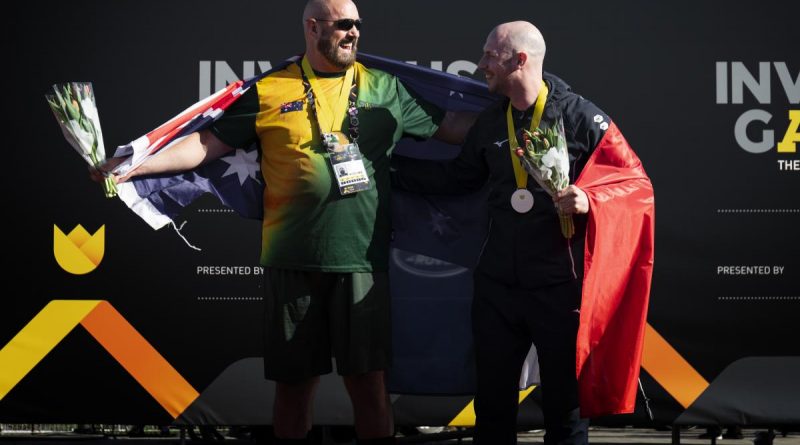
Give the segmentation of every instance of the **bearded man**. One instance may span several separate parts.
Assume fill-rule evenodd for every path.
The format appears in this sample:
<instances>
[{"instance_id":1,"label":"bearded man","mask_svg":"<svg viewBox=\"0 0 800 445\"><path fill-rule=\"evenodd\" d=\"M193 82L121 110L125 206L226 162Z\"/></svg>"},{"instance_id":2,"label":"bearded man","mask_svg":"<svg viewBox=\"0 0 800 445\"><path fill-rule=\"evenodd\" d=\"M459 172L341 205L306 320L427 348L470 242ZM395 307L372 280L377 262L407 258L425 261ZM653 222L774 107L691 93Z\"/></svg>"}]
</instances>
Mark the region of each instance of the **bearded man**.
<instances>
[{"instance_id":1,"label":"bearded man","mask_svg":"<svg viewBox=\"0 0 800 445\"><path fill-rule=\"evenodd\" d=\"M150 159L127 176L114 178L120 182L136 176L188 170L256 141L261 147L261 171L266 182L260 263L265 267L265 376L277 382L273 422L277 443L304 443L312 421L312 402L321 375L331 372L333 357L352 401L358 443L394 443L391 406L386 388L385 372L391 360L391 335L388 276L390 229L390 154L401 137L435 138L460 145L475 115L446 112L418 98L395 77L356 62L362 20L352 0L310 0L304 9L303 22L306 47L304 56L272 70L240 97L210 129L194 133L159 156ZM113 157L100 170L109 171L123 159Z\"/></svg>"}]
</instances>

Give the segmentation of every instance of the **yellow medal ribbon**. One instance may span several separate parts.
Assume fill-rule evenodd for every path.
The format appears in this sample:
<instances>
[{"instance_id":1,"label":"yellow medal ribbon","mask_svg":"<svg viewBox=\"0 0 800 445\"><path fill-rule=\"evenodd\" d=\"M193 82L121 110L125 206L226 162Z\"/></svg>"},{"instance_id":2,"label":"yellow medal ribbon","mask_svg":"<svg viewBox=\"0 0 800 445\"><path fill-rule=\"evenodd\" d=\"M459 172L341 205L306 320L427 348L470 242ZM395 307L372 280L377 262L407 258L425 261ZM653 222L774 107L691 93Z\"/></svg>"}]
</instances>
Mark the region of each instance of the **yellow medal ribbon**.
<instances>
[{"instance_id":1,"label":"yellow medal ribbon","mask_svg":"<svg viewBox=\"0 0 800 445\"><path fill-rule=\"evenodd\" d=\"M511 156L511 160L515 176L518 189L526 189L527 183L528 175L517 158L516 151L519 147L512 117L512 106L510 101L507 110L507 120L508 138ZM543 112L548 93L548 89L546 84L543 80L535 103L534 112L530 128L532 133L539 125Z\"/></svg>"},{"instance_id":2,"label":"yellow medal ribbon","mask_svg":"<svg viewBox=\"0 0 800 445\"><path fill-rule=\"evenodd\" d=\"M316 113L319 125L323 132L328 132L339 131L341 128L334 128L337 122L341 125L347 110L349 100L350 88L352 86L355 70L353 65L347 69L337 103L335 108L331 108L326 99L319 84L318 79L310 65L308 59L304 56L302 60L302 68L311 86L312 91L315 91L314 97L317 105L317 112Z\"/></svg>"}]
</instances>

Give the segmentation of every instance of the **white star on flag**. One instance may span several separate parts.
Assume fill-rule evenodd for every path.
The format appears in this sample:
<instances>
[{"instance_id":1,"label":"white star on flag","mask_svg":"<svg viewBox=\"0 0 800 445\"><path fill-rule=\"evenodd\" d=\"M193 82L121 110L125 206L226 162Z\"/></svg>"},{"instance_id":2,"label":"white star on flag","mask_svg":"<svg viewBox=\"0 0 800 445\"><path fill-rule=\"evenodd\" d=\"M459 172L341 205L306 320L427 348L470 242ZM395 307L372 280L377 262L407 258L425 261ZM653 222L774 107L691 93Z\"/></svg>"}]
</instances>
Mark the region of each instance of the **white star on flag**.
<instances>
[{"instance_id":1,"label":"white star on flag","mask_svg":"<svg viewBox=\"0 0 800 445\"><path fill-rule=\"evenodd\" d=\"M236 174L241 185L243 185L248 176L257 181L256 173L259 169L257 158L258 154L257 150L247 151L243 149L236 149L233 155L221 158L221 160L229 164L228 169L223 173L222 178L232 174Z\"/></svg>"},{"instance_id":2,"label":"white star on flag","mask_svg":"<svg viewBox=\"0 0 800 445\"><path fill-rule=\"evenodd\" d=\"M452 223L452 218L438 211L432 210L430 214L431 218L429 222L432 232L438 235L443 235L448 234L453 231L449 227Z\"/></svg>"}]
</instances>

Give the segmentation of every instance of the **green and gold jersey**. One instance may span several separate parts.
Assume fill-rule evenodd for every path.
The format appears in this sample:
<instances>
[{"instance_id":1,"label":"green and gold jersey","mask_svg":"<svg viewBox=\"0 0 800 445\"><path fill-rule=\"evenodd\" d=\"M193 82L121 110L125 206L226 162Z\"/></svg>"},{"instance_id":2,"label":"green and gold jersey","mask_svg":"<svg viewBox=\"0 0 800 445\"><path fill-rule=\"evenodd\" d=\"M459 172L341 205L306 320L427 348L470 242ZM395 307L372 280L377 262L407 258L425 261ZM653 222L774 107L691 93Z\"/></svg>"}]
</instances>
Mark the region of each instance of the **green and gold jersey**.
<instances>
[{"instance_id":1,"label":"green and gold jersey","mask_svg":"<svg viewBox=\"0 0 800 445\"><path fill-rule=\"evenodd\" d=\"M293 63L267 75L230 107L210 130L221 140L232 147L244 147L258 140L261 148L261 170L266 183L264 195L264 216L262 232L261 265L273 267L334 272L387 271L390 236L390 156L397 141L405 136L428 138L434 134L443 115L441 110L411 94L395 76L355 63L355 77L358 90L357 102L359 125L358 143L372 188L352 195L341 196L326 150L321 145L319 127L307 104L300 65ZM314 91L315 95L325 95L328 103L335 103L344 83L344 75L327 76L317 72L320 91ZM348 134L348 120L346 116L341 125L341 133Z\"/></svg>"}]
</instances>

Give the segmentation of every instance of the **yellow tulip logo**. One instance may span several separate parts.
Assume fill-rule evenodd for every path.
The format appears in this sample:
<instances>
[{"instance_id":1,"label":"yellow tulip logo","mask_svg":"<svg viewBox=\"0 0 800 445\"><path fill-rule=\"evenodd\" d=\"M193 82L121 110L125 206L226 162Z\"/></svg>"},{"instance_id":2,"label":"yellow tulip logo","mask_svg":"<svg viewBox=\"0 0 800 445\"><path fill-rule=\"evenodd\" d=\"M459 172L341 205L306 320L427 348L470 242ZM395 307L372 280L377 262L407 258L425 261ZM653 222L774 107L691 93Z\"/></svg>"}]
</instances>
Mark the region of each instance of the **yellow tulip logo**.
<instances>
[{"instance_id":1,"label":"yellow tulip logo","mask_svg":"<svg viewBox=\"0 0 800 445\"><path fill-rule=\"evenodd\" d=\"M54 255L59 265L66 271L73 274L80 275L88 273L94 270L101 263L104 253L104 245L105 225L102 226L91 236L79 223L67 236L54 224Z\"/></svg>"}]
</instances>

